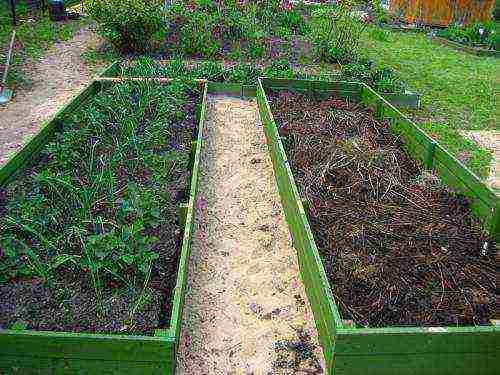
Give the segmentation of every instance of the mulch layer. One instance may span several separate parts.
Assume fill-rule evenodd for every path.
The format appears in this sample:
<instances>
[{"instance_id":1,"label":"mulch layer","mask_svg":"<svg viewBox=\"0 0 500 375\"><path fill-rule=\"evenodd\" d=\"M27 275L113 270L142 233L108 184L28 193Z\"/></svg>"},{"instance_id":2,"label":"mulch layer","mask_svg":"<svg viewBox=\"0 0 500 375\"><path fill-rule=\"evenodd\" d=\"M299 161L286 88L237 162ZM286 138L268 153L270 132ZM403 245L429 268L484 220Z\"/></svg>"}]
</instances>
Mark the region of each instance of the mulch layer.
<instances>
[{"instance_id":1,"label":"mulch layer","mask_svg":"<svg viewBox=\"0 0 500 375\"><path fill-rule=\"evenodd\" d=\"M369 327L404 326L451 326L488 325L496 316L496 245L482 229L481 224L472 216L467 198L447 190L435 175L421 170L415 161L405 152L403 140L390 133L389 123L376 121L372 110L334 96L324 100L317 100L301 94L285 91L270 92L271 107L300 193L308 202L308 217L336 302L339 306L343 319L352 320L359 325Z\"/></svg>"}]
</instances>

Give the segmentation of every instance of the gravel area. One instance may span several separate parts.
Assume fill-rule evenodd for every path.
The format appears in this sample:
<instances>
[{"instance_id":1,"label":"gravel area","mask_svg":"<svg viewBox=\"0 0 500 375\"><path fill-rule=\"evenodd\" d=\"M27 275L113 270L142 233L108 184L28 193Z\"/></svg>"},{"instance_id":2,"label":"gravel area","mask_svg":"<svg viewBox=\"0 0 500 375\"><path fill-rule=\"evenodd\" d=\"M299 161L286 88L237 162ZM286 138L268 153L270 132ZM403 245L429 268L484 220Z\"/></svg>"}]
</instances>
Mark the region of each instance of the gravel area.
<instances>
[{"instance_id":1,"label":"gravel area","mask_svg":"<svg viewBox=\"0 0 500 375\"><path fill-rule=\"evenodd\" d=\"M324 361L318 341L312 313L300 278L296 253L292 246L274 178L272 166L258 114L256 101L220 96L209 97L207 115L207 136L203 150L196 230L193 241L182 333L178 359L178 374L320 374L324 372Z\"/></svg>"}]
</instances>

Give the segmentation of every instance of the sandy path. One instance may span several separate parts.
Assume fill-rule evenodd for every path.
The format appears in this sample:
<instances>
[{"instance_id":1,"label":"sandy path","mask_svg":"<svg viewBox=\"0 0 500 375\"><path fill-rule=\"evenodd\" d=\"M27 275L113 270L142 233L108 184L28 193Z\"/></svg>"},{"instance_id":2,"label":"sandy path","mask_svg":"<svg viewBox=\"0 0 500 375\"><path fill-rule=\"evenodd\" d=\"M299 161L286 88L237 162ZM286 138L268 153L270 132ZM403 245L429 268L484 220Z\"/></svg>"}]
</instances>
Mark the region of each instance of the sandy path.
<instances>
[{"instance_id":1,"label":"sandy path","mask_svg":"<svg viewBox=\"0 0 500 375\"><path fill-rule=\"evenodd\" d=\"M85 50L87 45L96 41L97 37L90 31L89 26L77 31L71 40L55 44L51 50L37 62L29 65L26 72L27 78L34 83L29 90L18 91L13 101L0 108L0 167L7 161L9 156L21 148L27 138L37 133L43 121L49 119L61 107L81 88L91 79L91 70L83 61L81 55Z\"/></svg>"},{"instance_id":2,"label":"sandy path","mask_svg":"<svg viewBox=\"0 0 500 375\"><path fill-rule=\"evenodd\" d=\"M209 98L207 112L207 138L204 144L197 219L197 230L194 237L184 315L184 322L178 360L178 374L313 374L323 373L324 364L311 311L299 274L296 253L291 244L278 193L255 100L247 100L218 96ZM292 365L297 352L309 358L296 367Z\"/></svg>"},{"instance_id":3,"label":"sandy path","mask_svg":"<svg viewBox=\"0 0 500 375\"><path fill-rule=\"evenodd\" d=\"M500 193L500 131L463 131L462 134L469 138L473 140L480 146L486 149L491 151L493 154L493 158L489 176L485 182L491 187L495 190Z\"/></svg>"}]
</instances>

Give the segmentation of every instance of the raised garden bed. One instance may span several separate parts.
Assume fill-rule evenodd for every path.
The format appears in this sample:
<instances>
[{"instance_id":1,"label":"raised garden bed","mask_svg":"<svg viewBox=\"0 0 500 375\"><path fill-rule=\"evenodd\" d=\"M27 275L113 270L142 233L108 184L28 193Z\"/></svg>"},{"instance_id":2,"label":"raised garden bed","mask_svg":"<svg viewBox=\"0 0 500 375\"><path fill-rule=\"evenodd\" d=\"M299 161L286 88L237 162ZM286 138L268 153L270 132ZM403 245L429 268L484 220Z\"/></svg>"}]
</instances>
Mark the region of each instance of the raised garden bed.
<instances>
[{"instance_id":1,"label":"raised garden bed","mask_svg":"<svg viewBox=\"0 0 500 375\"><path fill-rule=\"evenodd\" d=\"M478 178L408 119L366 85L346 82L328 83L323 82L262 79L257 90L257 98L285 214L299 258L300 270L314 314L329 374L495 374L498 367L498 327L490 324L490 319L496 319L495 242L500 240L500 200ZM457 195L443 187L441 181L461 194Z\"/></svg>"},{"instance_id":2,"label":"raised garden bed","mask_svg":"<svg viewBox=\"0 0 500 375\"><path fill-rule=\"evenodd\" d=\"M120 83L94 81L65 107L0 170L0 271L2 292L0 296L0 373L51 373L174 374L176 351L179 341L191 239L193 228L207 87L203 82L186 87L177 83L139 82ZM91 189L101 182L101 177L116 194L93 194ZM93 223L78 227L78 215L86 207ZM15 250L23 243L23 251L16 255ZM122 230L111 238L115 228ZM74 241L74 233L80 241Z\"/></svg>"},{"instance_id":3,"label":"raised garden bed","mask_svg":"<svg viewBox=\"0 0 500 375\"><path fill-rule=\"evenodd\" d=\"M429 36L430 39L436 43L445 46L451 47L459 51L465 52L479 56L483 56L500 57L500 51L493 50L485 48L475 47L467 45L438 36Z\"/></svg>"},{"instance_id":4,"label":"raised garden bed","mask_svg":"<svg viewBox=\"0 0 500 375\"><path fill-rule=\"evenodd\" d=\"M272 66L262 69L249 69L249 64L237 65L232 68L223 68L222 64L211 62L209 64L213 67L220 66L220 68L209 71L201 67L208 62L202 62L190 67L180 67L180 69L185 69L185 76L191 75L199 79L206 79L210 81L223 82L230 85L243 84L250 87L255 85L259 76L267 76L267 78L297 78L316 79L313 74L303 75L295 72L291 66L286 66L281 69ZM142 73L129 64L124 64L117 60L104 70L100 77L107 78L132 77L168 77L173 78L178 76L179 72L167 67L179 62L174 60L159 63L147 62L148 66ZM409 90L404 90L404 93L379 93L393 105L399 107L419 109L421 101L421 94L415 93ZM337 81L343 78L337 73L327 77L322 77L321 81ZM207 71L208 75L203 75L203 71Z\"/></svg>"}]
</instances>

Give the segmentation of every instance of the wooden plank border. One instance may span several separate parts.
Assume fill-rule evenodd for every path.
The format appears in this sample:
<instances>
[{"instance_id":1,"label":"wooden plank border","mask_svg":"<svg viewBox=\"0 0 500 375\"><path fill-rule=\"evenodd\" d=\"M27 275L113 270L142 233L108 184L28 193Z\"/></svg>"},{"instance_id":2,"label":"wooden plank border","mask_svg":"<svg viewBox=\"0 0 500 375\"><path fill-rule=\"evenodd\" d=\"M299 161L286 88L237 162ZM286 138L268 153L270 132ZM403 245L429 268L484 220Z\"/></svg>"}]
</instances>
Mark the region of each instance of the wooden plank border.
<instances>
[{"instance_id":1,"label":"wooden plank border","mask_svg":"<svg viewBox=\"0 0 500 375\"><path fill-rule=\"evenodd\" d=\"M266 97L265 89L291 89L303 92L317 84L311 81L296 81L276 82L276 80L260 79L257 89L257 100L277 183L286 217L299 260L300 271L314 315L320 340L325 356L328 374L362 375L366 374L385 375L416 375L495 374L500 363L499 346L500 331L498 326L471 327L418 327L352 328L344 325L330 288L324 269L305 214L283 146ZM426 167L432 166L439 158L439 144L374 91L364 84L358 84L360 99L375 110L376 115L391 122L392 130L409 142L417 152L422 152L418 157ZM492 222L491 233L494 237L498 235L500 210L499 197L483 185L478 178L447 153L446 166L453 160L450 173L457 173L456 167L460 169L460 181L470 195L489 206L494 214L492 219L489 213L486 218ZM357 91L354 86L336 83L330 86L322 82L322 89L349 97Z\"/></svg>"},{"instance_id":2,"label":"wooden plank border","mask_svg":"<svg viewBox=\"0 0 500 375\"><path fill-rule=\"evenodd\" d=\"M179 343L190 252L196 212L195 208L198 189L198 180L202 147L207 93L207 85L203 82L199 82L203 90L202 108L198 126L198 135L195 141L189 201L181 206L185 208L185 224L176 285L174 292L170 326L165 329L158 329L153 336L144 336L31 331L0 330L0 373L11 373L15 371L25 374L43 374L67 373L90 374L98 373L115 374L174 374L176 364L175 359ZM53 133L57 131L63 118L80 106L92 96L98 93L104 84L96 80L84 89L58 112L27 144L23 149L16 153L0 171L0 186L4 186L31 160L36 157ZM116 81L107 81L106 85L114 84Z\"/></svg>"}]
</instances>

